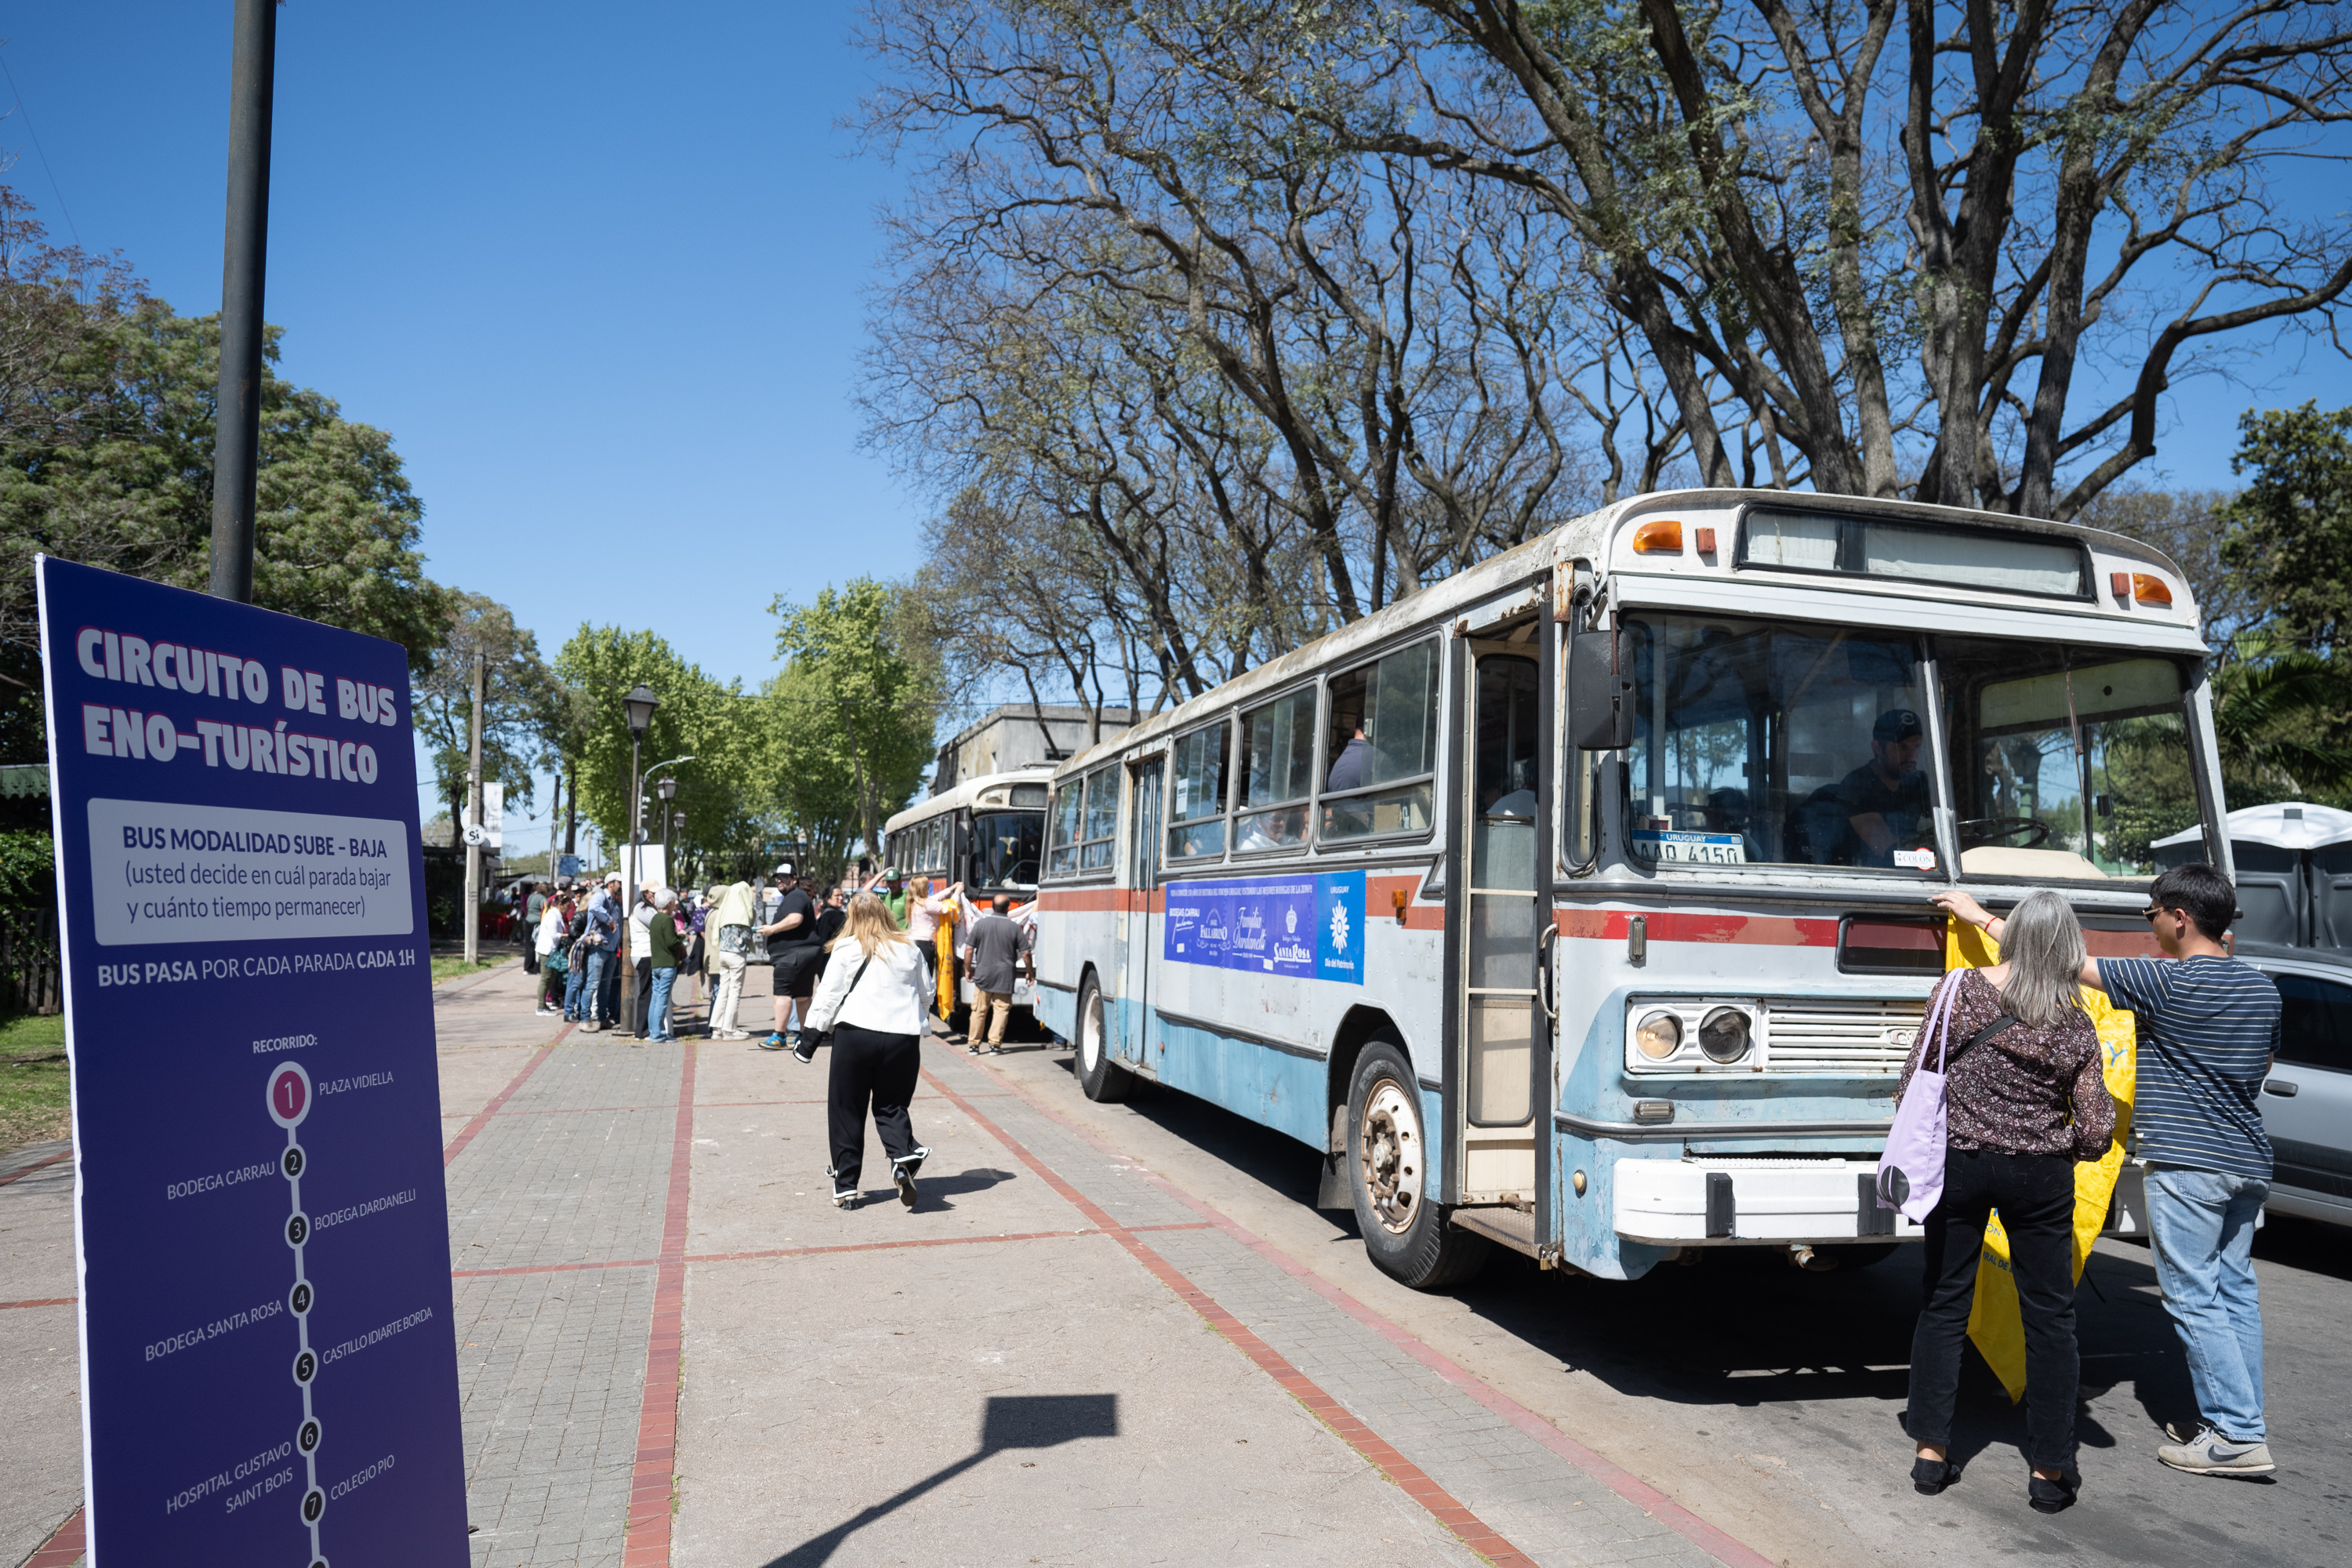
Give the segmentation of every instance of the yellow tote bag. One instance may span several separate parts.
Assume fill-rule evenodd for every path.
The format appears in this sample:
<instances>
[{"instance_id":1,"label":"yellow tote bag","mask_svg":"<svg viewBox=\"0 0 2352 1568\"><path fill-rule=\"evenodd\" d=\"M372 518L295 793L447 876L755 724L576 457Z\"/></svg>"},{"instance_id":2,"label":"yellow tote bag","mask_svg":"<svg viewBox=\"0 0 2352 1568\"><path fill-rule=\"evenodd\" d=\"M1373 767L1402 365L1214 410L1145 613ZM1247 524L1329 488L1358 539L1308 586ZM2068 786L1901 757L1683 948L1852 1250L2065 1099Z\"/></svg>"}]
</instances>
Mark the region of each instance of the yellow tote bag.
<instances>
[{"instance_id":1,"label":"yellow tote bag","mask_svg":"<svg viewBox=\"0 0 2352 1568\"><path fill-rule=\"evenodd\" d=\"M2084 987L2081 997L2095 1026L2103 1050L2105 1080L2116 1110L2114 1141L2099 1162L2077 1163L2073 1265L2076 1283L2105 1222L2115 1184L2125 1157L2124 1149L2136 1088L2135 1022L2131 1014L2113 1007L2103 992ZM1986 1226L1969 1328L1969 1335L2016 1403L2025 1392L2025 1356L2021 1310L2011 1267L2008 1240L1996 1211ZM1947 968L1988 967L1999 962L1999 945L1977 927L1951 918L1948 925Z\"/></svg>"}]
</instances>

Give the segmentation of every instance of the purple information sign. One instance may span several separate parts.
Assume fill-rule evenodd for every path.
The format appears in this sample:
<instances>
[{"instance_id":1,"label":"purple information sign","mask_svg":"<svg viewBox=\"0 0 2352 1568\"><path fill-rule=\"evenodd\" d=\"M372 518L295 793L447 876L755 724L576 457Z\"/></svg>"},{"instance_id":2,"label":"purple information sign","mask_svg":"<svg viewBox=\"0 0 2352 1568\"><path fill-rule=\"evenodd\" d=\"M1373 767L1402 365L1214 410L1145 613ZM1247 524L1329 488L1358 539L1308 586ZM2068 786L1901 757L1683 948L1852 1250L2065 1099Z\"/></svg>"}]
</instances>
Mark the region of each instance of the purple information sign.
<instances>
[{"instance_id":1,"label":"purple information sign","mask_svg":"<svg viewBox=\"0 0 2352 1568\"><path fill-rule=\"evenodd\" d=\"M176 1563L456 1568L468 1558L428 952L404 653L395 644L45 557L37 562L73 1102L89 1568Z\"/></svg>"}]
</instances>

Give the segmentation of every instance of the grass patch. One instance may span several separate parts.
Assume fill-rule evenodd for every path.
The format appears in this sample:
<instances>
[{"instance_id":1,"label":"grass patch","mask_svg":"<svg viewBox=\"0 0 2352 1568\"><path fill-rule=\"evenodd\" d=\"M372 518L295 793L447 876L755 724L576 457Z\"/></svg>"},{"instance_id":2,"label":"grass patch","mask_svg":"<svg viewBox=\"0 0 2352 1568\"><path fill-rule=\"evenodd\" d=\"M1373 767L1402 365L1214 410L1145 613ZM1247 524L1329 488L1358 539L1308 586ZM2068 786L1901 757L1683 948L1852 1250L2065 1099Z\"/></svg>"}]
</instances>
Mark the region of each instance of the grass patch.
<instances>
[{"instance_id":1,"label":"grass patch","mask_svg":"<svg viewBox=\"0 0 2352 1568\"><path fill-rule=\"evenodd\" d=\"M436 984L447 980L478 973L513 961L512 954L483 959L470 965L461 954L434 955L431 961L432 982Z\"/></svg>"},{"instance_id":2,"label":"grass patch","mask_svg":"<svg viewBox=\"0 0 2352 1568\"><path fill-rule=\"evenodd\" d=\"M69 1070L65 1057L65 1032L62 1014L44 1016L22 1016L0 1021L0 1152L66 1136L69 1129Z\"/></svg>"}]
</instances>

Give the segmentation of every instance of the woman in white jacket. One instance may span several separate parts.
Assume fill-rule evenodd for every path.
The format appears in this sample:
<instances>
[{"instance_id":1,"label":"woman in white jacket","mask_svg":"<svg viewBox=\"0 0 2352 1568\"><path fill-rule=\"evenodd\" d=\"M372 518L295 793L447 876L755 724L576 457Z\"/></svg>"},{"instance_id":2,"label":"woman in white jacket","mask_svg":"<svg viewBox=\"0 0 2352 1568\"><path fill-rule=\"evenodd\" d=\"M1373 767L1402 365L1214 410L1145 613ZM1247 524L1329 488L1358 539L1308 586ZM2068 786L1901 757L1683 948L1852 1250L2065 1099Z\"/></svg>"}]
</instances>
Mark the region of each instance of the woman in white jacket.
<instances>
[{"instance_id":1,"label":"woman in white jacket","mask_svg":"<svg viewBox=\"0 0 2352 1568\"><path fill-rule=\"evenodd\" d=\"M817 1035L830 1031L829 1126L835 1205L850 1209L858 1202L866 1121L869 1109L903 1205L916 1202L915 1175L929 1152L914 1142L908 1109L919 1078L919 1039L927 1026L928 975L919 950L872 893L860 893L849 903L845 929L832 944L824 973L806 1010L802 1045L793 1053L803 1063L813 1060Z\"/></svg>"}]
</instances>

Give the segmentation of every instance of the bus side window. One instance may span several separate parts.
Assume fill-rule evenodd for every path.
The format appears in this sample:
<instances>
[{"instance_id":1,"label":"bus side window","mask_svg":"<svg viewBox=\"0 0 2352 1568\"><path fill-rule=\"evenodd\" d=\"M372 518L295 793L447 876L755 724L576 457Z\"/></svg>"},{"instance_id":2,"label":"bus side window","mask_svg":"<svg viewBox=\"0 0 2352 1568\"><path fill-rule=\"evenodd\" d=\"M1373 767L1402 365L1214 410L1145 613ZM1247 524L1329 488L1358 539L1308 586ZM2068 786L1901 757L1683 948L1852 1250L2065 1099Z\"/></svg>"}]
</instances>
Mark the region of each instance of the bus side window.
<instances>
[{"instance_id":1,"label":"bus side window","mask_svg":"<svg viewBox=\"0 0 2352 1568\"><path fill-rule=\"evenodd\" d=\"M1084 782L1076 777L1062 781L1057 787L1052 810L1051 845L1048 864L1051 873L1057 876L1072 875L1077 868L1077 839Z\"/></svg>"},{"instance_id":2,"label":"bus side window","mask_svg":"<svg viewBox=\"0 0 2352 1568\"><path fill-rule=\"evenodd\" d=\"M1225 848L1226 766L1230 726L1222 719L1179 740L1174 748L1174 789L1167 854L1171 860L1221 856Z\"/></svg>"},{"instance_id":3,"label":"bus side window","mask_svg":"<svg viewBox=\"0 0 2352 1568\"><path fill-rule=\"evenodd\" d=\"M1087 776L1082 826L1084 837L1081 843L1080 868L1083 871L1109 870L1115 860L1118 797L1118 768L1113 763L1097 769Z\"/></svg>"},{"instance_id":4,"label":"bus side window","mask_svg":"<svg viewBox=\"0 0 2352 1568\"><path fill-rule=\"evenodd\" d=\"M1314 789L1316 690L1310 686L1244 714L1240 779L1235 792L1244 815L1236 819L1237 852L1303 849L1307 827L1306 801Z\"/></svg>"}]
</instances>

